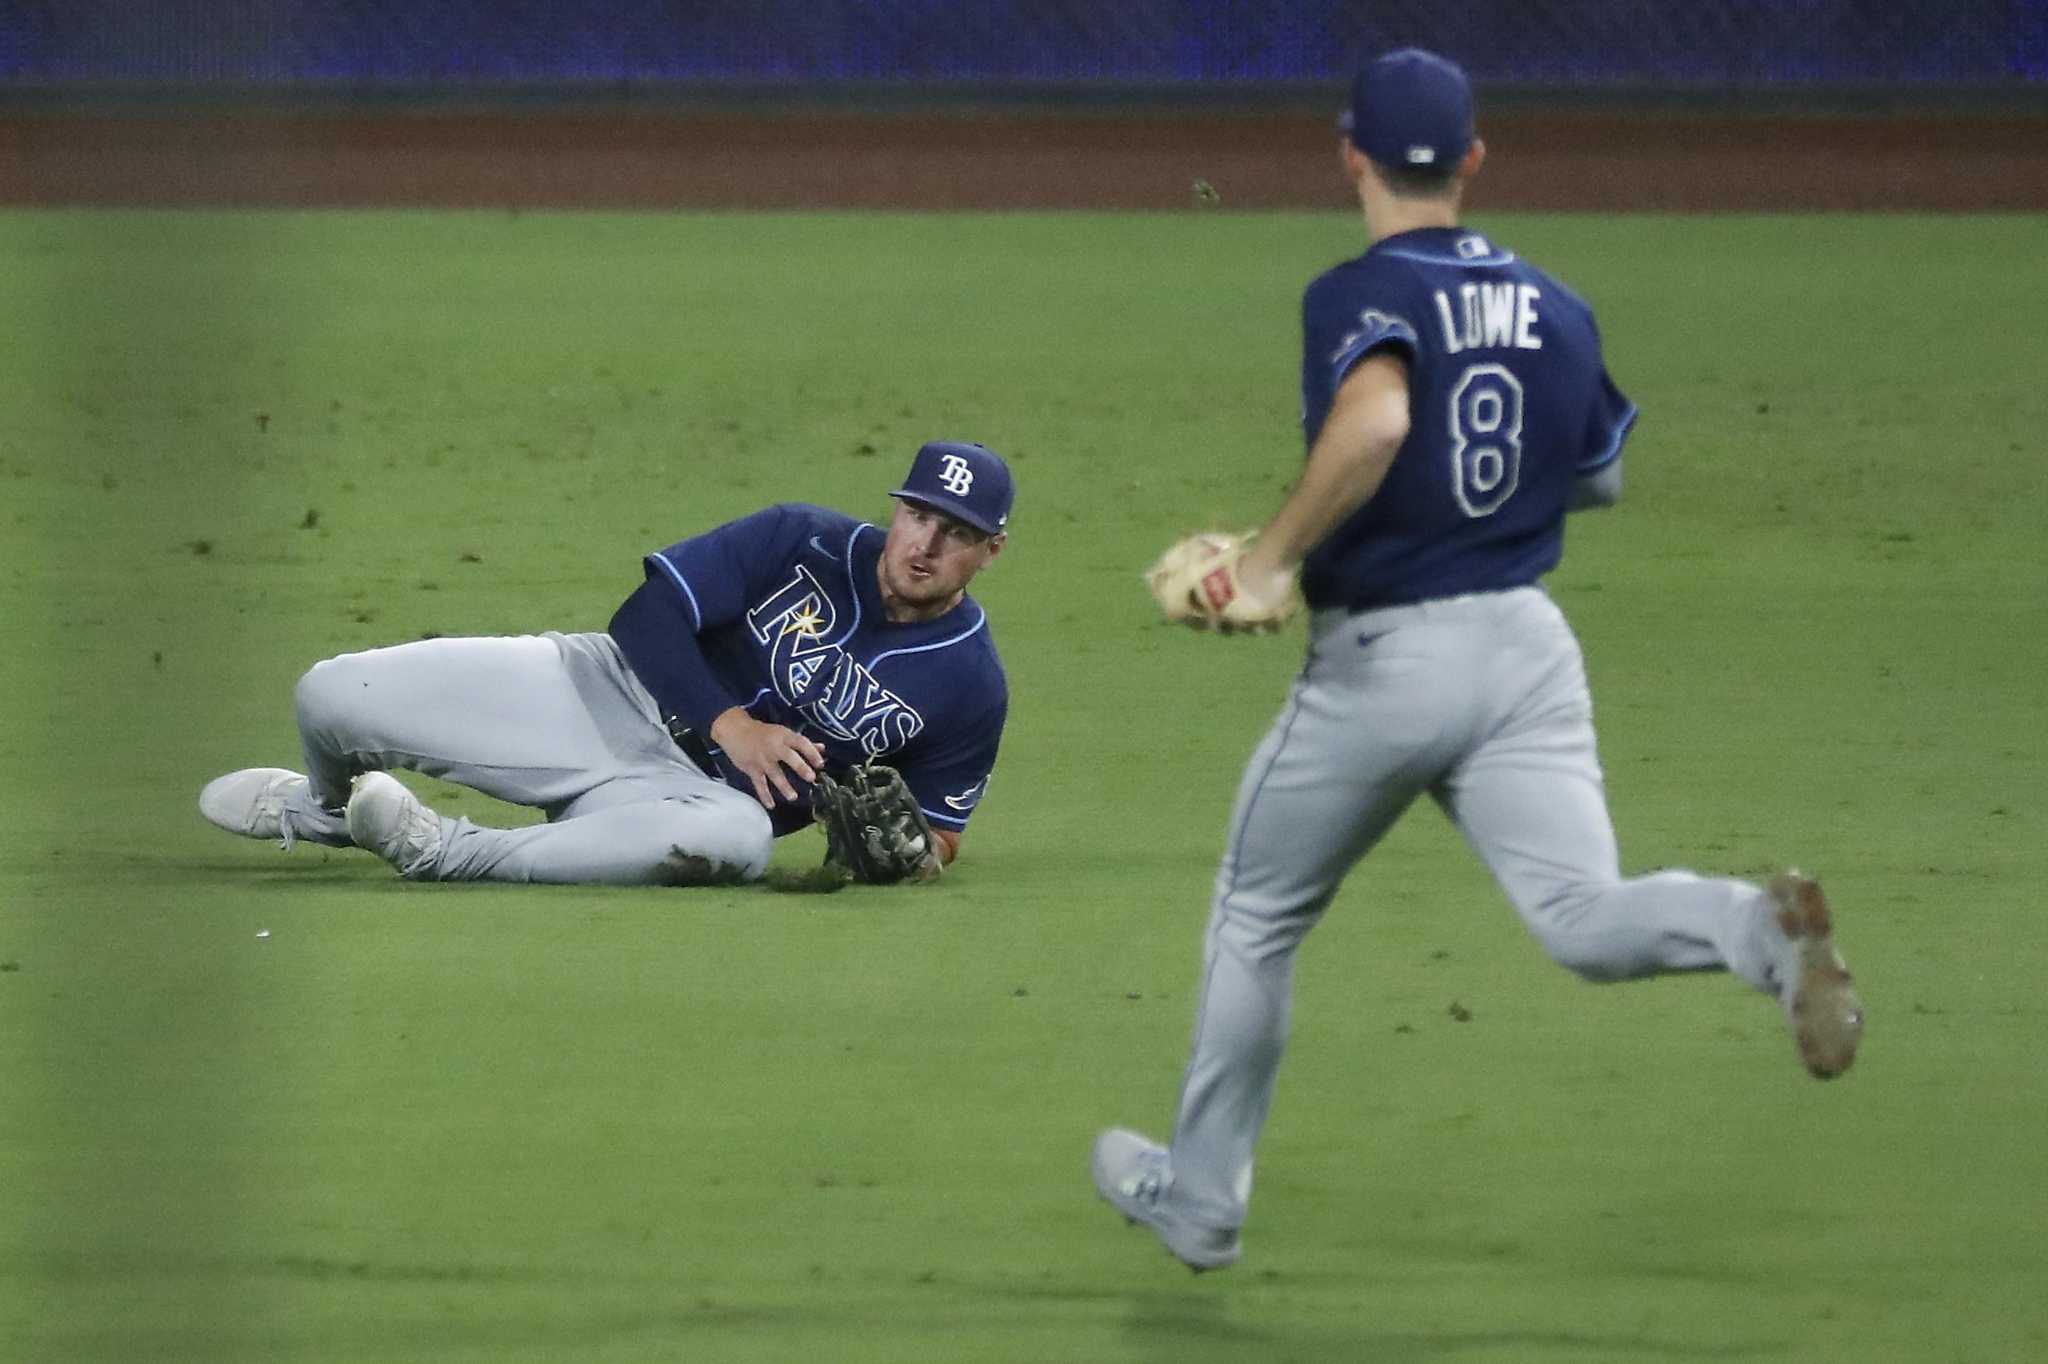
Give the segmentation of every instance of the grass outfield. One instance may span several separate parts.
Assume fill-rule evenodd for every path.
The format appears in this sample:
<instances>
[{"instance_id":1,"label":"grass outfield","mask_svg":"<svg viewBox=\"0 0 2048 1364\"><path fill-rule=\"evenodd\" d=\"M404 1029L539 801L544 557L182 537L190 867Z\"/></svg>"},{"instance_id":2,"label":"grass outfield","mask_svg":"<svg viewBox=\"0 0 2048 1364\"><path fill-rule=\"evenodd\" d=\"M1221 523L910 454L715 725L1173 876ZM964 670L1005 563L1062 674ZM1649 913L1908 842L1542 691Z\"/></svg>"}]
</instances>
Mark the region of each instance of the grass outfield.
<instances>
[{"instance_id":1,"label":"grass outfield","mask_svg":"<svg viewBox=\"0 0 2048 1364\"><path fill-rule=\"evenodd\" d=\"M1738 1360L1985 1361L2048 1356L2044 885L2048 871L2048 395L2041 372L2048 233L2041 218L1478 219L1573 283L1600 310L1615 375L1643 407L1622 508L1575 521L1554 590L1585 639L1624 864L1761 873L1792 859L1827 877L1873 1019L1857 1071L1827 1087L1805 1079L1769 1005L1722 977L1595 989L1550 966L1437 812L1419 807L1352 879L1301 959L1295 1028L1239 1269L1196 1280L1094 1201L1083 1168L1091 1133L1111 1121L1164 1130L1183 1058L1206 895L1238 769L1279 703L1301 642L1197 639L1153 624L1137 570L1179 529L1262 518L1296 470L1296 297L1310 273L1359 246L1343 216L42 215L0 215L0 700L0 1359L68 1361ZM368 856L235 842L203 824L192 798L220 770L295 760L289 686L319 656L425 634L600 628L653 547L782 498L876 515L918 441L982 438L1012 457L1021 484L1012 548L981 583L1013 683L1012 721L992 790L943 889L834 895L406 885ZM430 785L447 809L506 815Z\"/></svg>"}]
</instances>

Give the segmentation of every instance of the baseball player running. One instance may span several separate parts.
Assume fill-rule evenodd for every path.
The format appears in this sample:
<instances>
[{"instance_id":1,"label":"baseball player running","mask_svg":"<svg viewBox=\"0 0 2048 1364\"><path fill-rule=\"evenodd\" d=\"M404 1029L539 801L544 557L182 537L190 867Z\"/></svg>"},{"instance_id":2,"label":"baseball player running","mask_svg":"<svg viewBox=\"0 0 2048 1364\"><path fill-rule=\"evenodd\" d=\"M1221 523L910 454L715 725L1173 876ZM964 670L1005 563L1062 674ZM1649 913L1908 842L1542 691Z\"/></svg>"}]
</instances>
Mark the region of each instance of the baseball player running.
<instances>
[{"instance_id":1,"label":"baseball player running","mask_svg":"<svg viewBox=\"0 0 2048 1364\"><path fill-rule=\"evenodd\" d=\"M995 761L1007 711L1007 685L983 610L965 589L1005 546L1014 485L1004 460L979 444L935 441L918 450L886 530L837 512L796 503L774 506L646 556L645 577L601 633L435 639L339 656L312 666L295 689L306 772L260 767L226 774L201 790L200 812L216 826L246 837L369 849L410 879L623 884L689 884L756 879L766 870L774 837L823 821L835 860L858 880L930 879L952 860ZM493 829L434 813L386 771L406 767L547 812L544 825Z\"/></svg>"},{"instance_id":2,"label":"baseball player running","mask_svg":"<svg viewBox=\"0 0 2048 1364\"><path fill-rule=\"evenodd\" d=\"M1369 228L1370 249L1322 274L1305 290L1302 388L1308 463L1298 486L1256 538L1190 536L1154 565L1152 584L1170 618L1217 630L1271 628L1304 602L1312 611L1307 662L1243 776L1214 892L1192 1048L1168 1145L1116 1128L1097 1137L1090 1162L1097 1192L1197 1271L1237 1261L1258 1142L1286 1042L1294 955L1345 875L1419 795L1430 795L1466 836L1529 929L1562 966L1602 983L1679 972L1730 970L1780 1004L1807 1069L1826 1079L1851 1065L1863 1025L1862 1008L1831 938L1829 909L1815 880L1787 871L1764 886L1673 871L1623 880L1605 797L1581 652L1562 614L1537 583L1559 561L1565 513L1618 500L1622 447L1637 412L1608 378L1587 304L1515 253L1457 223L1463 188L1483 163L1465 74L1448 60L1411 48L1371 62L1353 82L1342 154Z\"/></svg>"}]
</instances>

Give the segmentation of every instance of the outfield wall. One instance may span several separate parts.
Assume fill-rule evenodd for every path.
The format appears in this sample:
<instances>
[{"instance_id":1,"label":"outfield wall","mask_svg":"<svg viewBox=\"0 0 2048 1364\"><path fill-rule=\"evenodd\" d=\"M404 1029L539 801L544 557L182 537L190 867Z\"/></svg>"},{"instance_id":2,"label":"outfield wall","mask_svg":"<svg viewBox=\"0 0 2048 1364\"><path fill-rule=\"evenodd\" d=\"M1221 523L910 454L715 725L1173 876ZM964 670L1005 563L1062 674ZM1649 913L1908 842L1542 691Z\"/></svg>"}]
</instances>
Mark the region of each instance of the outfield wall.
<instances>
[{"instance_id":1,"label":"outfield wall","mask_svg":"<svg viewBox=\"0 0 2048 1364\"><path fill-rule=\"evenodd\" d=\"M0 8L0 78L8 83L129 82L363 86L461 83L896 82L1096 82L1185 84L1341 80L1363 55L1414 43L1456 55L1481 82L1528 82L1568 88L1652 84L1741 89L1832 83L2024 85L2048 80L2048 0L1457 0L977 0L976 4L928 0L445 0L72 0Z\"/></svg>"},{"instance_id":2,"label":"outfield wall","mask_svg":"<svg viewBox=\"0 0 2048 1364\"><path fill-rule=\"evenodd\" d=\"M393 0L79 0L0 9L0 205L353 206L1020 209L1343 208L1330 123L1347 69L1363 54L1417 41L1460 56L1475 74L1492 158L1473 207L1602 211L1805 210L2048 210L2048 0L1377 0L1005 0L972 6L919 0L750 0L749 4L619 0L569 7L535 0L456 0L426 7Z\"/></svg>"}]
</instances>

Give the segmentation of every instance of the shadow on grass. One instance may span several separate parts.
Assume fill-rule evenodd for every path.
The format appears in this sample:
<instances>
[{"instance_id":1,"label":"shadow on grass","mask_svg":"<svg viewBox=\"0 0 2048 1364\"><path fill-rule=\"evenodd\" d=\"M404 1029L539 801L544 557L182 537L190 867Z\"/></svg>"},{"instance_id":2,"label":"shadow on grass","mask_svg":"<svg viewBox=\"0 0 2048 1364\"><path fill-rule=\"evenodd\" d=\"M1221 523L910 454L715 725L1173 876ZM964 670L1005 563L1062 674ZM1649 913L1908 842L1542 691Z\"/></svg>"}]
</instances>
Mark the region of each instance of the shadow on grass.
<instances>
[{"instance_id":1,"label":"shadow on grass","mask_svg":"<svg viewBox=\"0 0 2048 1364\"><path fill-rule=\"evenodd\" d=\"M354 888L395 877L387 867L368 855L347 853L316 855L325 850L315 850L316 856L299 853L280 855L275 863L227 857L192 858L143 853L114 853L97 863L92 874L100 880L136 880L158 888L193 888L199 883L218 883L234 889L349 885Z\"/></svg>"},{"instance_id":2,"label":"shadow on grass","mask_svg":"<svg viewBox=\"0 0 2048 1364\"><path fill-rule=\"evenodd\" d=\"M110 1283L215 1281L240 1291L293 1283L345 1292L364 1314L343 1329L344 1340L387 1350L400 1341L406 1358L438 1357L442 1351L491 1351L506 1359L569 1357L596 1348L645 1349L649 1358L768 1359L800 1357L824 1335L847 1347L838 1357L973 1360L1028 1357L1187 1362L1426 1364L1459 1359L1650 1360L1735 1360L1788 1357L1790 1342L1685 1342L1639 1333L1531 1329L1374 1330L1370 1321L1330 1324L1328 1299L1301 1301L1323 1321L1263 1323L1244 1320L1262 1295L1262 1284L1213 1276L1174 1290L993 1282L926 1271L912 1282L942 1291L943 1307L883 1290L878 1298L829 1290L810 1297L779 1292L767 1300L729 1287L693 1290L685 1280L497 1262L411 1260L290 1252L255 1258L112 1256L0 1256L0 1283L12 1278L42 1291L90 1289L97 1296ZM216 1318L106 1321L82 1315L43 1323L49 1342L77 1348L63 1358L143 1358L131 1350L180 1331L218 1360L332 1358L334 1321L326 1323L318 1340L270 1325L257 1336L238 1312ZM1103 1313L1061 1327L1045 1314L1055 1301L1096 1305Z\"/></svg>"},{"instance_id":3,"label":"shadow on grass","mask_svg":"<svg viewBox=\"0 0 2048 1364\"><path fill-rule=\"evenodd\" d=\"M1781 1343L1691 1342L1658 1339L1644 1334L1501 1329L1434 1332L1372 1329L1363 1322L1356 1330L1323 1326L1269 1329L1231 1319L1224 1295L1192 1289L1181 1293L1152 1292L1132 1295L1122 1329L1133 1357L1177 1361L1256 1359L1262 1361L1356 1361L1360 1364L1427 1364L1431 1361L1476 1357L1514 1359L1533 1354L1557 1359L1732 1360L1778 1356L1788 1347Z\"/></svg>"},{"instance_id":4,"label":"shadow on grass","mask_svg":"<svg viewBox=\"0 0 2048 1364\"><path fill-rule=\"evenodd\" d=\"M1451 1358L1519 1359L1534 1351L1553 1359L1693 1360L1727 1360L1784 1356L1790 1344L1695 1343L1658 1340L1638 1334L1597 1335L1588 1333L1504 1330L1432 1333L1400 1332L1330 1333L1317 1340L1301 1343L1299 1352L1268 1357L1281 1359L1358 1361L1362 1364L1409 1364Z\"/></svg>"}]
</instances>

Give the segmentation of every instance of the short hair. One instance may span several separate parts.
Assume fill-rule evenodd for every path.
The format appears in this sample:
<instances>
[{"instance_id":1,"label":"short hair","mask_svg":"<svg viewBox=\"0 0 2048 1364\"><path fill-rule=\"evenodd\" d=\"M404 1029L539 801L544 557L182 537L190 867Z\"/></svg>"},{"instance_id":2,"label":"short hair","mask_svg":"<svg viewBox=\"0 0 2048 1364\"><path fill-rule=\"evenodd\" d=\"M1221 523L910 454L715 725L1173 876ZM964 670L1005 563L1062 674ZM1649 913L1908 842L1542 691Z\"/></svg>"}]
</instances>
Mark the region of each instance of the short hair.
<instances>
[{"instance_id":1,"label":"short hair","mask_svg":"<svg viewBox=\"0 0 2048 1364\"><path fill-rule=\"evenodd\" d=\"M1391 192L1398 197L1442 197L1454 188L1459 163L1418 166L1392 165L1374 161L1374 168Z\"/></svg>"}]
</instances>

